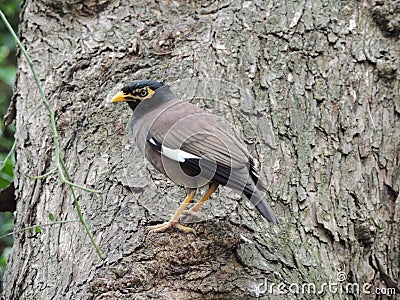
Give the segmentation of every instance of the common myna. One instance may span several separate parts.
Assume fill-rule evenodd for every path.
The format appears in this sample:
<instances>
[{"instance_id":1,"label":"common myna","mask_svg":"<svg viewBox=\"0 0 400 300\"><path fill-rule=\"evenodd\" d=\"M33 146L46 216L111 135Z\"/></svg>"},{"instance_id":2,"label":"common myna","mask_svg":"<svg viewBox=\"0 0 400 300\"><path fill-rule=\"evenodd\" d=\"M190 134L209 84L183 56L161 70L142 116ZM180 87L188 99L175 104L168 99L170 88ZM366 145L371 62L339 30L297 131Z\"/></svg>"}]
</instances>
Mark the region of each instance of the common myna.
<instances>
[{"instance_id":1,"label":"common myna","mask_svg":"<svg viewBox=\"0 0 400 300\"><path fill-rule=\"evenodd\" d=\"M155 168L175 182L185 187L187 195L183 202L168 222L154 226L148 227L155 232L161 232L171 227L175 227L186 232L194 232L194 230L178 223L179 218L196 193L197 188L208 185L208 189L199 202L192 207L189 212L197 212L201 206L220 185L227 186L244 194L255 206L264 218L276 225L278 222L271 207L265 200L260 190L266 190L255 171L253 160L245 147L234 137L230 134L217 122L215 117L196 106L190 103L178 100L170 88L162 83L151 80L136 80L124 86L121 91L112 98L112 102L126 102L133 111L130 126L132 134L139 149Z\"/></svg>"}]
</instances>

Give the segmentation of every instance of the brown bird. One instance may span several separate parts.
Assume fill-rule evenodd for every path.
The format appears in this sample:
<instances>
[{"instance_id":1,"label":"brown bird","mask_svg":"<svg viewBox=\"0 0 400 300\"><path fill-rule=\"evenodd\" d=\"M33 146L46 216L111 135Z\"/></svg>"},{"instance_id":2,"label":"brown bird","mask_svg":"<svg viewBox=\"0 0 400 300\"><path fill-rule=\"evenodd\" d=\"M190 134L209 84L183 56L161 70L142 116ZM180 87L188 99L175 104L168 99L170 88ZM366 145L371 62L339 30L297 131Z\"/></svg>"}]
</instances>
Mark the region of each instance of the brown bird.
<instances>
[{"instance_id":1,"label":"brown bird","mask_svg":"<svg viewBox=\"0 0 400 300\"><path fill-rule=\"evenodd\" d=\"M196 213L200 207L221 184L244 194L255 206L264 218L276 225L278 222L271 207L265 200L261 190L266 190L255 170L253 160L245 147L234 137L222 128L213 115L188 102L178 100L169 87L159 82L151 80L137 80L127 84L112 98L112 102L127 102L133 111L130 126L132 134L139 149L155 168L176 183L185 186L187 195L183 202L168 222L150 227L148 228L158 233L164 231L171 227L175 227L186 232L194 232L194 230L178 223L179 218L196 193L197 188L208 185L208 189L199 202L192 207L189 212Z\"/></svg>"}]
</instances>

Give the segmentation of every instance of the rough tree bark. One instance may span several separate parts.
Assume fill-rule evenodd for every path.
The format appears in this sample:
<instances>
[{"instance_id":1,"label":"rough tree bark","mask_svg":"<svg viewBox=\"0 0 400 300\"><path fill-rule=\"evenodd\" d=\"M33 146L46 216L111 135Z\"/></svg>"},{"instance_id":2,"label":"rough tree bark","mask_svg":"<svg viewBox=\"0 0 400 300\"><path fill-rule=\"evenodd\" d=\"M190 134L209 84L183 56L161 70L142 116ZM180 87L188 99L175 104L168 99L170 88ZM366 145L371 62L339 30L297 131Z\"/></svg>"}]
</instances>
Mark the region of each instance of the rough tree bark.
<instances>
[{"instance_id":1,"label":"rough tree bark","mask_svg":"<svg viewBox=\"0 0 400 300\"><path fill-rule=\"evenodd\" d=\"M90 228L107 258L101 262L80 224L53 225L39 234L28 231L16 234L14 247L8 263L4 286L4 299L227 299L278 298L337 299L386 298L374 292L391 293L399 286L400 267L399 142L400 87L399 83L400 21L398 1L228 1L168 1L43 0L25 2L21 16L20 35L34 62L56 115L64 155L75 182L101 190L99 195L79 191L79 200ZM199 104L229 122L240 139L245 141L262 166L261 174L269 184L270 201L280 221L279 227L267 224L245 200L224 188L202 210L207 221L194 223L198 236L172 231L160 234L149 233L145 226L164 220L178 205L184 195L183 191L145 164L132 144L126 126L131 112L126 105L110 105L110 97L118 85L139 78L150 78L170 83L178 95ZM41 180L31 180L23 174L44 174L54 166L54 152L49 120L25 61L20 55L16 84L17 116L16 186L17 194L16 230L47 222L51 212L57 220L77 219L69 190L53 175ZM360 293L345 290L350 282L360 286Z\"/></svg>"}]
</instances>

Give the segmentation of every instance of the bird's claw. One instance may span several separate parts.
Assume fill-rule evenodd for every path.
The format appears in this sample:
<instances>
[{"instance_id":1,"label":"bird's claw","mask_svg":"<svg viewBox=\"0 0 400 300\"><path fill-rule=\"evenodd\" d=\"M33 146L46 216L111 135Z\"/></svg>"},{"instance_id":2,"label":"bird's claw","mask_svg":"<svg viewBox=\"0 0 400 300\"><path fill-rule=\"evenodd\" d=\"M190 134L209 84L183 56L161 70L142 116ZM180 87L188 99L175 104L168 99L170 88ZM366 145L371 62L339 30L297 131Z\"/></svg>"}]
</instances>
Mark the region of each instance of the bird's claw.
<instances>
[{"instance_id":1,"label":"bird's claw","mask_svg":"<svg viewBox=\"0 0 400 300\"><path fill-rule=\"evenodd\" d=\"M163 232L170 228L172 228L174 227L181 231L185 232L186 233L192 233L196 235L196 231L192 228L184 226L180 224L176 221L169 221L164 223L152 226L148 226L148 229L152 231L157 233L159 232Z\"/></svg>"}]
</instances>

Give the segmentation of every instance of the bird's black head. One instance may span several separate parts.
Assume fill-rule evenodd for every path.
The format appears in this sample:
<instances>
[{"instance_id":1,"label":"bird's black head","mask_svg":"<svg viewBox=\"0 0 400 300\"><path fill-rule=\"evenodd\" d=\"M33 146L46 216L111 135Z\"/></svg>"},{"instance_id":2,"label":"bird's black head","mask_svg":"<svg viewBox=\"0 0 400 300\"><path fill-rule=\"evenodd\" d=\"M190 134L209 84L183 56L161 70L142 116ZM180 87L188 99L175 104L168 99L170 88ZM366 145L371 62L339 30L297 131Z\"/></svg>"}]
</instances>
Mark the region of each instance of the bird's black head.
<instances>
[{"instance_id":1,"label":"bird's black head","mask_svg":"<svg viewBox=\"0 0 400 300\"><path fill-rule=\"evenodd\" d=\"M125 94L130 94L136 96L137 96L138 99L142 100L151 93L148 93L145 97L145 92L149 92L149 90L152 92L163 86L163 83L151 80L136 80L134 81L129 83L124 86L121 91Z\"/></svg>"},{"instance_id":2,"label":"bird's black head","mask_svg":"<svg viewBox=\"0 0 400 300\"><path fill-rule=\"evenodd\" d=\"M124 86L119 93L118 93L113 97L111 102L127 102L133 110L142 100L148 99L152 97L156 90L164 86L163 83L151 80L136 80L129 83Z\"/></svg>"}]
</instances>

